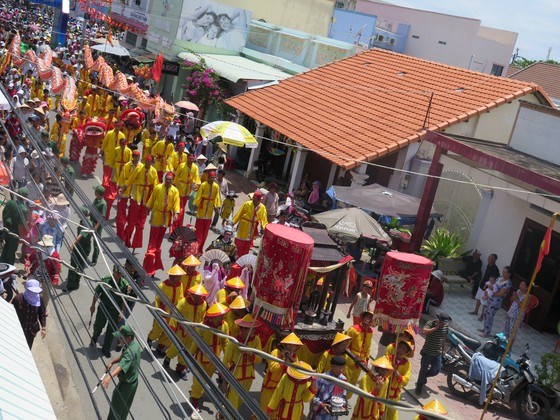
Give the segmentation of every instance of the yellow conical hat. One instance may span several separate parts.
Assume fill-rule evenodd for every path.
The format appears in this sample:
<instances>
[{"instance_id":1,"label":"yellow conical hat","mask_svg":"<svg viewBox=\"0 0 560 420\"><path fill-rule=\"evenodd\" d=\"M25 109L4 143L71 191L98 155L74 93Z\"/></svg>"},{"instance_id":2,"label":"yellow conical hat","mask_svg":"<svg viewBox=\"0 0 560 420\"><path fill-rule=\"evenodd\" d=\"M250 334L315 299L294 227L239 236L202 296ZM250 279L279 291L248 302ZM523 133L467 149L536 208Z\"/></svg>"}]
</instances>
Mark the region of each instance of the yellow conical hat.
<instances>
[{"instance_id":1,"label":"yellow conical hat","mask_svg":"<svg viewBox=\"0 0 560 420\"><path fill-rule=\"evenodd\" d=\"M174 266L170 268L167 272L167 274L172 275L184 275L187 273L178 265L174 265Z\"/></svg>"},{"instance_id":2,"label":"yellow conical hat","mask_svg":"<svg viewBox=\"0 0 560 420\"><path fill-rule=\"evenodd\" d=\"M206 314L207 317L213 317L217 316L224 315L228 312L229 312L229 308L218 302L212 304L207 311Z\"/></svg>"},{"instance_id":3,"label":"yellow conical hat","mask_svg":"<svg viewBox=\"0 0 560 420\"><path fill-rule=\"evenodd\" d=\"M245 288L245 285L240 277L234 277L226 281L225 285L230 288L234 289L238 289L240 290Z\"/></svg>"},{"instance_id":4,"label":"yellow conical hat","mask_svg":"<svg viewBox=\"0 0 560 420\"><path fill-rule=\"evenodd\" d=\"M391 362L387 356L383 356L372 362L372 366L382 368L388 370L394 370L392 365Z\"/></svg>"},{"instance_id":5,"label":"yellow conical hat","mask_svg":"<svg viewBox=\"0 0 560 420\"><path fill-rule=\"evenodd\" d=\"M319 279L316 284L318 286L322 286L324 282L324 277L323 277L319 278Z\"/></svg>"},{"instance_id":6,"label":"yellow conical hat","mask_svg":"<svg viewBox=\"0 0 560 420\"><path fill-rule=\"evenodd\" d=\"M181 264L185 266L197 266L201 264L201 263L195 256L191 254L191 255L184 260L183 260Z\"/></svg>"},{"instance_id":7,"label":"yellow conical hat","mask_svg":"<svg viewBox=\"0 0 560 420\"><path fill-rule=\"evenodd\" d=\"M423 407L424 410L432 412L436 414L444 415L448 414L448 412L442 404L437 399L429 402L425 405Z\"/></svg>"},{"instance_id":8,"label":"yellow conical hat","mask_svg":"<svg viewBox=\"0 0 560 420\"><path fill-rule=\"evenodd\" d=\"M249 306L245 299L241 296L237 296L230 304L229 307L230 309L234 309L236 310L245 309Z\"/></svg>"},{"instance_id":9,"label":"yellow conical hat","mask_svg":"<svg viewBox=\"0 0 560 420\"><path fill-rule=\"evenodd\" d=\"M287 372L288 375L294 379L299 380L303 380L308 379L312 376L304 372L298 371L290 367L288 367ZM304 369L308 370L313 371L312 367L307 363L302 361L298 361L294 364Z\"/></svg>"},{"instance_id":10,"label":"yellow conical hat","mask_svg":"<svg viewBox=\"0 0 560 420\"><path fill-rule=\"evenodd\" d=\"M339 343L347 340L351 340L351 337L339 332L337 332L335 336L331 345L335 345Z\"/></svg>"},{"instance_id":11,"label":"yellow conical hat","mask_svg":"<svg viewBox=\"0 0 560 420\"><path fill-rule=\"evenodd\" d=\"M197 284L186 290L191 294L203 297L207 297L208 295L208 293L204 286L201 284Z\"/></svg>"},{"instance_id":12,"label":"yellow conical hat","mask_svg":"<svg viewBox=\"0 0 560 420\"><path fill-rule=\"evenodd\" d=\"M259 326L260 326L260 322L256 321L251 314L246 314L242 319L238 319L234 321L238 326L247 328L251 328L251 327L255 328Z\"/></svg>"},{"instance_id":13,"label":"yellow conical hat","mask_svg":"<svg viewBox=\"0 0 560 420\"><path fill-rule=\"evenodd\" d=\"M304 345L303 344L296 334L292 332L279 342L282 344L302 345Z\"/></svg>"}]
</instances>

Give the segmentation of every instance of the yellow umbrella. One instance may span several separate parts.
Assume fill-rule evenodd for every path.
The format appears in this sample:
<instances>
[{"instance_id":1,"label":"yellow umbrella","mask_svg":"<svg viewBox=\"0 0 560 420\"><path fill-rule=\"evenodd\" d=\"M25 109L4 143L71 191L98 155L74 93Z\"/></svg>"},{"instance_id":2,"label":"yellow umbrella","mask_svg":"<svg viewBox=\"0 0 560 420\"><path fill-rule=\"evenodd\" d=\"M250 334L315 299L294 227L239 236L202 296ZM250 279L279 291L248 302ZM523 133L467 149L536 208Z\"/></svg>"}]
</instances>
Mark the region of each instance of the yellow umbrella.
<instances>
[{"instance_id":1,"label":"yellow umbrella","mask_svg":"<svg viewBox=\"0 0 560 420\"><path fill-rule=\"evenodd\" d=\"M228 144L239 147L256 148L258 143L254 136L244 127L234 122L222 121L216 121L203 126L200 130L202 135L211 139L215 137L220 136L225 144Z\"/></svg>"}]
</instances>

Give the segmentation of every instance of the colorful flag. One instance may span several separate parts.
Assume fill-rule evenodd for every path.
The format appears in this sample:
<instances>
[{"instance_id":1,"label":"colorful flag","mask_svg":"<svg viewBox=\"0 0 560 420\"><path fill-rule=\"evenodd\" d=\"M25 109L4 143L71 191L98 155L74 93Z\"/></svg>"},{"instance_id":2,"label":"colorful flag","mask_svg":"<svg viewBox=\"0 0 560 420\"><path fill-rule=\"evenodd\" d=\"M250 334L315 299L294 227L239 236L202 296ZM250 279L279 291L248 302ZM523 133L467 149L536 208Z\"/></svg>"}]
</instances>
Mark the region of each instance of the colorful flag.
<instances>
[{"instance_id":1,"label":"colorful flag","mask_svg":"<svg viewBox=\"0 0 560 420\"><path fill-rule=\"evenodd\" d=\"M107 36L107 42L112 46L114 46L113 38L111 29L110 28Z\"/></svg>"},{"instance_id":2,"label":"colorful flag","mask_svg":"<svg viewBox=\"0 0 560 420\"><path fill-rule=\"evenodd\" d=\"M551 237L554 223L559 213L554 213L552 219L541 244L537 261L535 268L535 275L540 270L544 256L548 255L550 249Z\"/></svg>"},{"instance_id":3,"label":"colorful flag","mask_svg":"<svg viewBox=\"0 0 560 420\"><path fill-rule=\"evenodd\" d=\"M152 68L152 78L157 84L160 80L163 68L164 58L163 54L159 53Z\"/></svg>"}]
</instances>

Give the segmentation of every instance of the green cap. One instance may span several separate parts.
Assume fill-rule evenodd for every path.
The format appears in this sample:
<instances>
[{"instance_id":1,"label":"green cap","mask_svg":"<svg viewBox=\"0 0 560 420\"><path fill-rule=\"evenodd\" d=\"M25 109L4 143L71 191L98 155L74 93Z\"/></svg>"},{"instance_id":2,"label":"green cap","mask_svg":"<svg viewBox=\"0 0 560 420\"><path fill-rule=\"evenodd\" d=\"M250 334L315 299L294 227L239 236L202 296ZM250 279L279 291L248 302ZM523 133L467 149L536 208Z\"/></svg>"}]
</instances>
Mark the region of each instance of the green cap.
<instances>
[{"instance_id":1,"label":"green cap","mask_svg":"<svg viewBox=\"0 0 560 420\"><path fill-rule=\"evenodd\" d=\"M43 137L48 138L49 136L49 135L48 131L44 130L41 130L40 133L41 137Z\"/></svg>"},{"instance_id":2,"label":"green cap","mask_svg":"<svg viewBox=\"0 0 560 420\"><path fill-rule=\"evenodd\" d=\"M134 337L135 335L133 330L132 329L129 325L124 325L117 331L113 333L113 336L117 338L121 336L128 337Z\"/></svg>"},{"instance_id":3,"label":"green cap","mask_svg":"<svg viewBox=\"0 0 560 420\"><path fill-rule=\"evenodd\" d=\"M105 188L101 185L97 185L99 186L94 187L95 192L101 194L102 196L105 192Z\"/></svg>"},{"instance_id":4,"label":"green cap","mask_svg":"<svg viewBox=\"0 0 560 420\"><path fill-rule=\"evenodd\" d=\"M87 215L89 215L89 211L87 207L83 206L80 206L80 210L82 214Z\"/></svg>"},{"instance_id":5,"label":"green cap","mask_svg":"<svg viewBox=\"0 0 560 420\"><path fill-rule=\"evenodd\" d=\"M24 187L18 189L18 194L25 197L28 197L29 193L29 192L28 188Z\"/></svg>"},{"instance_id":6,"label":"green cap","mask_svg":"<svg viewBox=\"0 0 560 420\"><path fill-rule=\"evenodd\" d=\"M69 157L65 156L60 159L61 163L65 164L69 164L70 162L70 161Z\"/></svg>"}]
</instances>

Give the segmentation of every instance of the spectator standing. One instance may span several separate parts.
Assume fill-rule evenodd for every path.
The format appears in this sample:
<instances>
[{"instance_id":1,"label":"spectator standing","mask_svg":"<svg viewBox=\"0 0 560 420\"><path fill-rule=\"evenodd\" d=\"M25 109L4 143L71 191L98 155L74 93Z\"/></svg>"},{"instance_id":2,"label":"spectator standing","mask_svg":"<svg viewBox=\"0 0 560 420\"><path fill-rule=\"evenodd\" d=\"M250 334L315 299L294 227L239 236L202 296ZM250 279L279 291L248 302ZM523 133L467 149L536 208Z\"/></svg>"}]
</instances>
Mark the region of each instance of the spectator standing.
<instances>
[{"instance_id":1,"label":"spectator standing","mask_svg":"<svg viewBox=\"0 0 560 420\"><path fill-rule=\"evenodd\" d=\"M353 321L353 325L358 325L361 321L361 315L366 311L370 311L371 297L371 292L373 288L372 281L367 280L363 283L361 291L356 294L348 310L347 317L349 319L352 313Z\"/></svg>"},{"instance_id":2,"label":"spectator standing","mask_svg":"<svg viewBox=\"0 0 560 420\"><path fill-rule=\"evenodd\" d=\"M18 247L20 230L24 230L26 226L28 215L28 208L20 197L15 197L17 198L7 201L2 212L3 227L6 228L8 232L4 233L4 239L5 243L0 256L0 261L12 265L14 265L16 257L16 252ZM18 194L26 198L28 197L29 193L28 189L24 187L18 190Z\"/></svg>"},{"instance_id":3,"label":"spectator standing","mask_svg":"<svg viewBox=\"0 0 560 420\"><path fill-rule=\"evenodd\" d=\"M471 293L472 298L475 299L476 294L479 288L483 289L490 276L494 276L496 278L500 277L500 272L496 264L498 258L497 254L492 253L488 255L487 262L487 266L484 273L479 283L475 279L473 283L473 287ZM475 315L476 315L481 304L477 304L475 311Z\"/></svg>"},{"instance_id":4,"label":"spectator standing","mask_svg":"<svg viewBox=\"0 0 560 420\"><path fill-rule=\"evenodd\" d=\"M277 192L278 190L278 186L276 182L272 182L269 186L269 190L268 191L263 198L262 204L266 207L267 213L268 222L271 223L274 221L278 213L278 207L279 197Z\"/></svg>"},{"instance_id":5,"label":"spectator standing","mask_svg":"<svg viewBox=\"0 0 560 420\"><path fill-rule=\"evenodd\" d=\"M509 339L512 333L515 323L516 319L518 318L521 308L522 303L525 298L527 291L527 285L525 281L520 282L518 290L512 294L511 299L511 305L508 311L504 328L504 332Z\"/></svg>"},{"instance_id":6,"label":"spectator standing","mask_svg":"<svg viewBox=\"0 0 560 420\"><path fill-rule=\"evenodd\" d=\"M485 312L484 327L481 331L482 332L481 337L487 338L490 337L493 324L494 317L496 313L502 305L503 300L506 294L508 293L512 286L511 281L512 269L509 265L502 269L502 276L498 278L494 287L492 296L489 297L487 307Z\"/></svg>"},{"instance_id":7,"label":"spectator standing","mask_svg":"<svg viewBox=\"0 0 560 420\"><path fill-rule=\"evenodd\" d=\"M218 184L220 191L221 197L221 201L225 203L225 199L228 195L229 190L228 186L228 182L225 177L225 170L217 170L217 178L215 182ZM217 223L219 219L221 208L214 208L214 214L213 219L211 225L211 229L215 230Z\"/></svg>"},{"instance_id":8,"label":"spectator standing","mask_svg":"<svg viewBox=\"0 0 560 420\"><path fill-rule=\"evenodd\" d=\"M44 338L46 334L46 324L47 310L41 296L42 290L37 280L30 279L26 281L24 293L17 294L12 301L28 344L29 348L31 349L35 338L38 332L41 331L41 338Z\"/></svg>"}]
</instances>

